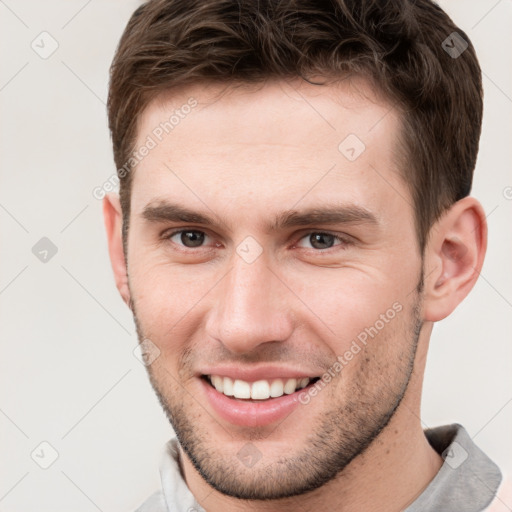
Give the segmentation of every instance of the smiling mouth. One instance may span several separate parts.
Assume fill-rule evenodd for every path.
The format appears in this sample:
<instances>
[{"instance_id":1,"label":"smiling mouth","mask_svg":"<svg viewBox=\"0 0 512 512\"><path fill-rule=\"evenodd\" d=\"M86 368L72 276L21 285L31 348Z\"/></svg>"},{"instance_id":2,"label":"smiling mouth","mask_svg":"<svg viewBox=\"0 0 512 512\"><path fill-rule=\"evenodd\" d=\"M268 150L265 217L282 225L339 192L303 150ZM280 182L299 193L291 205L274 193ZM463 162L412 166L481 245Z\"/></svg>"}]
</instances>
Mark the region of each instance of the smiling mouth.
<instances>
[{"instance_id":1,"label":"smiling mouth","mask_svg":"<svg viewBox=\"0 0 512 512\"><path fill-rule=\"evenodd\" d=\"M318 381L320 377L291 378L281 379L260 380L253 382L249 382L238 379L234 380L229 377L217 375L203 375L200 377L220 393L229 398L246 401L261 401L268 400L291 394L297 391L313 384Z\"/></svg>"}]
</instances>

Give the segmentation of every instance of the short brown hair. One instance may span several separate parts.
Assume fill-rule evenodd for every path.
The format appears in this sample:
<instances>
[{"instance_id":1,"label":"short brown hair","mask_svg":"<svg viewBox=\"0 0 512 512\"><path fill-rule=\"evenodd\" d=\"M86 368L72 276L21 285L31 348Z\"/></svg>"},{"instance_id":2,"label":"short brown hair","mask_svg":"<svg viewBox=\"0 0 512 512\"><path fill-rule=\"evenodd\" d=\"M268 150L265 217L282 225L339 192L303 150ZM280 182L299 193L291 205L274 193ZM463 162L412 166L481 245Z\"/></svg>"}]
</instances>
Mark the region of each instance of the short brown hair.
<instances>
[{"instance_id":1,"label":"short brown hair","mask_svg":"<svg viewBox=\"0 0 512 512\"><path fill-rule=\"evenodd\" d=\"M470 193L481 128L482 108L481 71L471 42L440 7L427 0L151 0L138 8L131 17L119 43L110 71L108 113L115 161L120 181L120 194L123 213L123 234L126 240L130 207L132 172L126 172L126 165L135 147L138 119L146 107L158 94L176 87L201 82L262 83L268 79L324 77L329 80L353 74L370 79L402 114L401 146L405 149L401 172L413 198L419 247L422 253L431 226L452 204Z\"/></svg>"}]
</instances>

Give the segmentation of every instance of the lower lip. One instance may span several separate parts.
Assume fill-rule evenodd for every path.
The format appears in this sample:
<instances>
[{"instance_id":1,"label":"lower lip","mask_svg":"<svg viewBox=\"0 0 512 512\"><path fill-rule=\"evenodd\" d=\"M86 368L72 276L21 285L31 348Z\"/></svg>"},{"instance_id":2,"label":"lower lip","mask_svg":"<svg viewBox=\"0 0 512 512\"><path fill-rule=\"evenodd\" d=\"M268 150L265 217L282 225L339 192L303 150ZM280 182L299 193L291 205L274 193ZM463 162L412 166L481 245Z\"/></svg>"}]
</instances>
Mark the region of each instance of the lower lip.
<instances>
[{"instance_id":1,"label":"lower lip","mask_svg":"<svg viewBox=\"0 0 512 512\"><path fill-rule=\"evenodd\" d=\"M260 401L243 401L228 397L218 391L203 378L199 378L208 399L212 407L219 416L230 423L241 426L256 427L265 426L284 419L300 405L299 394L305 391L308 387L298 390L291 394Z\"/></svg>"}]
</instances>

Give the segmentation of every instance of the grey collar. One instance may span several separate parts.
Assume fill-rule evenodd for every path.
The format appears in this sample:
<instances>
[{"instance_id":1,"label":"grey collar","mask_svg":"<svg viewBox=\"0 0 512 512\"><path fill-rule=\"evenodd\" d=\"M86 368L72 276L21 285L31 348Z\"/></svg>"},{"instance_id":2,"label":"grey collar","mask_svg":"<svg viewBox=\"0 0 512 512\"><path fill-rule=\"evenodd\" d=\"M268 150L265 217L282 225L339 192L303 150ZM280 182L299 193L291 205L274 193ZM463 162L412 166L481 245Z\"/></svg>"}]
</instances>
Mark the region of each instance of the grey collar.
<instances>
[{"instance_id":1,"label":"grey collar","mask_svg":"<svg viewBox=\"0 0 512 512\"><path fill-rule=\"evenodd\" d=\"M444 459L442 467L427 487L404 512L481 512L493 500L502 478L500 470L476 445L462 426L457 424L453 424L425 430L425 435L431 445ZM178 442L175 437L167 443L160 470L161 475L162 489L150 497L137 511L142 512L191 511L198 512L206 512L197 502L187 486L180 471L179 460Z\"/></svg>"},{"instance_id":2,"label":"grey collar","mask_svg":"<svg viewBox=\"0 0 512 512\"><path fill-rule=\"evenodd\" d=\"M479 512L485 509L494 498L502 478L501 472L495 463L477 447L464 428L458 424L453 424L425 430L425 434L430 444L443 458L444 462L440 470L424 491L420 495L404 512L440 511L445 512Z\"/></svg>"}]
</instances>

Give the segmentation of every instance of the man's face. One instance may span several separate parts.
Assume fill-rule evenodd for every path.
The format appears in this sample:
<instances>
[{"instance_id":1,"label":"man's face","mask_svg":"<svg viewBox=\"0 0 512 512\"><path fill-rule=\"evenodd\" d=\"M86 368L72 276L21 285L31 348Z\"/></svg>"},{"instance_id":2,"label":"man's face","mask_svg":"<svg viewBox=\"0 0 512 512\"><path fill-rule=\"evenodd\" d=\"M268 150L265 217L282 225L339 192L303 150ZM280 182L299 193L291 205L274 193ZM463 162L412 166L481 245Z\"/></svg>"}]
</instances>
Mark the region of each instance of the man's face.
<instances>
[{"instance_id":1,"label":"man's face","mask_svg":"<svg viewBox=\"0 0 512 512\"><path fill-rule=\"evenodd\" d=\"M297 82L270 83L259 88L231 90L218 97L216 87L196 87L149 105L140 121L136 148L148 143L148 135L157 143L137 166L133 179L127 255L130 291L139 337L161 352L148 368L154 387L188 457L207 482L223 493L247 499L277 498L303 493L329 481L376 438L395 412L409 384L421 322L421 298L417 289L421 273L410 193L400 177L394 152L400 124L397 113L373 95L364 83L316 86ZM180 115L172 130L158 142L158 127L179 110ZM191 97L199 103L192 108L182 108ZM252 392L255 399L241 398Z\"/></svg>"}]
</instances>

